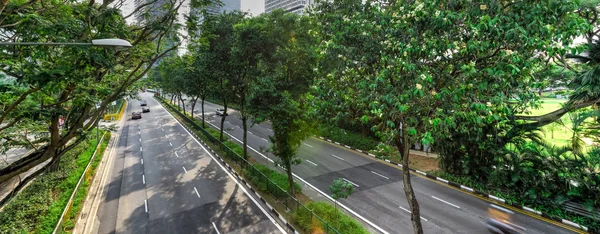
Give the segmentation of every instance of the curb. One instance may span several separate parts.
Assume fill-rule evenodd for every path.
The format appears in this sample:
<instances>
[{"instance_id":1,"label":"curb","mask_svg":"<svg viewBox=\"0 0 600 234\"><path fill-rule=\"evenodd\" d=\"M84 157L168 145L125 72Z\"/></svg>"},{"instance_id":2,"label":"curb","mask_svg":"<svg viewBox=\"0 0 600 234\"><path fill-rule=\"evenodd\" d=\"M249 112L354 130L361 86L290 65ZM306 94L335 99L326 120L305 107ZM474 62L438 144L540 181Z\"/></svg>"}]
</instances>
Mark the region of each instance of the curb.
<instances>
[{"instance_id":1,"label":"curb","mask_svg":"<svg viewBox=\"0 0 600 234\"><path fill-rule=\"evenodd\" d=\"M529 207L510 203L506 202L506 200L493 195L489 194L483 192L445 179L413 168L409 168L410 171L420 174L431 180L438 181L449 185L456 188L472 194L477 195L494 200L496 202L508 205L514 208L548 219L564 224L568 225L574 228L591 233L600 233L600 231L596 230L589 230L589 228L585 226L580 225L572 221L564 219L553 217L549 214L539 211ZM341 146L355 151L374 158L378 161L387 162L402 168L402 165L399 163L391 162L390 160L377 158L376 155L367 152L344 144L344 145L326 138L319 136L315 136L322 140Z\"/></svg>"}]
</instances>

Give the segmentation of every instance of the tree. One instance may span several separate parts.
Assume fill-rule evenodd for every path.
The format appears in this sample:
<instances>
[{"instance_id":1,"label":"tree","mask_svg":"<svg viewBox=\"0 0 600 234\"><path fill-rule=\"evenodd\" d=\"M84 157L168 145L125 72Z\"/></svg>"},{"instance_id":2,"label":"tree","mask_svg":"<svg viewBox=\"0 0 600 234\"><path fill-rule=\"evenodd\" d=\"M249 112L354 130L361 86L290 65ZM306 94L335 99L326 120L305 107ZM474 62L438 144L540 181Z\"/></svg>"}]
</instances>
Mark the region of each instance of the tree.
<instances>
[{"instance_id":1,"label":"tree","mask_svg":"<svg viewBox=\"0 0 600 234\"><path fill-rule=\"evenodd\" d=\"M247 133L248 121L251 117L248 109L250 93L256 81L261 74L261 70L258 63L262 60L269 60L274 53L274 47L270 45L271 40L267 37L269 36L265 23L267 15L261 15L257 17L246 19L234 26L235 39L232 51L232 61L230 62L235 68L235 74L230 80L230 84L235 95L235 102L239 104L243 130L243 147L244 151L243 155L244 159L248 159L247 152Z\"/></svg>"},{"instance_id":2,"label":"tree","mask_svg":"<svg viewBox=\"0 0 600 234\"><path fill-rule=\"evenodd\" d=\"M206 66L211 68L210 75L210 79L216 81L218 88L218 93L223 103L224 113L227 113L229 102L234 100L233 96L236 95L232 88L233 88L231 79L235 77L237 72L239 72L233 64L232 50L235 42L235 36L233 26L242 21L246 14L238 11L224 13L217 15L205 15L203 23L201 26L202 35L200 40L206 47L203 51L205 58ZM223 114L220 125L220 140L223 140L224 123L227 116Z\"/></svg>"},{"instance_id":3,"label":"tree","mask_svg":"<svg viewBox=\"0 0 600 234\"><path fill-rule=\"evenodd\" d=\"M315 40L309 32L311 26L307 18L277 10L265 15L265 27L268 31L269 43L274 52L270 58L262 60L260 65L262 70L261 77L257 80L253 90L249 108L256 124L269 119L275 135L269 137L272 144L270 149L279 159L277 163L286 170L291 195L295 194L292 170L292 165L300 164L300 160L296 158L296 153L302 141L311 135L307 111L310 100L308 92L314 78L314 67L316 63L316 57L314 51Z\"/></svg>"},{"instance_id":4,"label":"tree","mask_svg":"<svg viewBox=\"0 0 600 234\"><path fill-rule=\"evenodd\" d=\"M342 178L333 181L333 183L330 187L331 192L332 194L332 198L336 200L335 204L336 216L337 214L337 204L339 199L341 198L345 199L349 197L354 191L354 187L351 183L346 181Z\"/></svg>"},{"instance_id":5,"label":"tree","mask_svg":"<svg viewBox=\"0 0 600 234\"><path fill-rule=\"evenodd\" d=\"M341 0L321 2L312 14L320 25L318 33L322 41L322 75L316 85L315 95L319 104L341 112L347 102L358 102L353 105L362 109L362 121L373 123L372 129L385 143L394 145L402 156L404 192L410 206L414 232L423 233L418 202L411 185L409 166L410 146L415 143L432 144L435 138L452 140L456 132L491 138L505 134L487 126L500 126L511 121L507 118L511 113L518 112L535 102L536 90L530 88L533 80L528 78L536 65L545 62L540 56L535 57L539 51L561 54L565 52L555 41L568 42L581 28L573 12L578 6L569 1L549 1L542 4L523 2L492 2L484 4L474 2L436 1L411 1L367 2ZM476 156L480 167L469 167L474 172L492 167L493 159ZM557 12L555 3L563 7ZM329 112L322 112L327 119ZM512 101L517 96L520 102Z\"/></svg>"},{"instance_id":6,"label":"tree","mask_svg":"<svg viewBox=\"0 0 600 234\"><path fill-rule=\"evenodd\" d=\"M28 133L41 135L33 143L38 149L0 170L0 183L5 181L49 159L53 160L48 166L55 166L61 156L84 139L86 134L95 127L110 103L131 93L130 86L143 77L157 60L177 47L177 43L168 47L159 47L155 40L166 35L175 23L177 12L183 1L173 0L163 2L164 14L137 25L127 25L125 20L133 15L123 16L118 8L120 4L110 5L114 1L94 2L62 2L34 1L3 1L0 5L0 27L4 29L0 35L1 41L46 42L83 42L101 38L121 38L130 41L133 47L125 51L118 51L96 47L3 46L0 55L1 72L14 79L14 83L3 85L2 89L11 91L2 93L0 103L11 103L0 107L0 141L5 149L12 146L27 128ZM139 7L133 12L143 14L148 11L148 7ZM58 127L61 116L66 118L64 128Z\"/></svg>"}]
</instances>

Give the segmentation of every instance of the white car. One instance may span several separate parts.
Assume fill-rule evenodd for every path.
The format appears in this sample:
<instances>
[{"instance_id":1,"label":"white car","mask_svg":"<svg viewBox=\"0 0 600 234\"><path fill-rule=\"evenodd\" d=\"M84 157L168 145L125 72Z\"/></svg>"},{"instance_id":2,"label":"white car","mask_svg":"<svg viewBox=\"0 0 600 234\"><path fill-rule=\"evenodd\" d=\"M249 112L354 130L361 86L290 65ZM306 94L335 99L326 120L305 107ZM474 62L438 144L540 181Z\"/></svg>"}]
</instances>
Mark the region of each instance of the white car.
<instances>
[{"instance_id":1,"label":"white car","mask_svg":"<svg viewBox=\"0 0 600 234\"><path fill-rule=\"evenodd\" d=\"M225 115L226 116L228 115L225 111L224 109L217 109L216 111L216 115L221 116Z\"/></svg>"}]
</instances>

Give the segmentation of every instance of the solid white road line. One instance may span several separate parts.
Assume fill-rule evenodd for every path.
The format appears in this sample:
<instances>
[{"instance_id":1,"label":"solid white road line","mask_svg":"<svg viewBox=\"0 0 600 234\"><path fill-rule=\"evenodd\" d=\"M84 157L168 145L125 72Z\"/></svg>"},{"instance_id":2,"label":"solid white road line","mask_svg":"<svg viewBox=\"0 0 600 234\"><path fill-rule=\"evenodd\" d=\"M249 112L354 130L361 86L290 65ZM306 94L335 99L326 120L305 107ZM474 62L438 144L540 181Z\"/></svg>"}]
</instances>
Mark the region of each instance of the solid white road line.
<instances>
[{"instance_id":1,"label":"solid white road line","mask_svg":"<svg viewBox=\"0 0 600 234\"><path fill-rule=\"evenodd\" d=\"M183 169L186 174L187 172L186 168L182 166Z\"/></svg>"},{"instance_id":2,"label":"solid white road line","mask_svg":"<svg viewBox=\"0 0 600 234\"><path fill-rule=\"evenodd\" d=\"M217 233L217 234L221 234L220 233L217 227L213 221L212 224L214 228Z\"/></svg>"},{"instance_id":3,"label":"solid white road line","mask_svg":"<svg viewBox=\"0 0 600 234\"><path fill-rule=\"evenodd\" d=\"M200 198L201 197L198 192L195 186L194 189L194 190L198 197Z\"/></svg>"},{"instance_id":4,"label":"solid white road line","mask_svg":"<svg viewBox=\"0 0 600 234\"><path fill-rule=\"evenodd\" d=\"M317 164L307 159L304 160L306 161L314 165L315 166L319 166Z\"/></svg>"},{"instance_id":5,"label":"solid white road line","mask_svg":"<svg viewBox=\"0 0 600 234\"><path fill-rule=\"evenodd\" d=\"M171 142L168 143L170 144L168 145L173 146Z\"/></svg>"},{"instance_id":6,"label":"solid white road line","mask_svg":"<svg viewBox=\"0 0 600 234\"><path fill-rule=\"evenodd\" d=\"M332 156L339 159L343 161L346 161L344 159L338 156L332 154Z\"/></svg>"},{"instance_id":7,"label":"solid white road line","mask_svg":"<svg viewBox=\"0 0 600 234\"><path fill-rule=\"evenodd\" d=\"M175 153L176 157L179 157L176 151Z\"/></svg>"},{"instance_id":8,"label":"solid white road line","mask_svg":"<svg viewBox=\"0 0 600 234\"><path fill-rule=\"evenodd\" d=\"M241 189L255 204L267 217L282 233L287 233L272 216L260 204L240 183L222 164L218 162L214 155L209 152L188 130L184 128L182 124L169 112L160 104L158 105L174 120L178 123L183 130L187 132L191 139L195 141L212 159L216 161L220 168L234 181L239 185ZM254 148L248 147L262 156L266 158L271 162L274 162L265 156ZM349 211L363 220L365 220L364 218L353 211ZM390 234L377 226L374 227L381 231L385 234ZM329 196L321 191L318 191L323 194L331 200L334 201L334 199ZM306 182L293 173L291 174L301 180L306 184ZM345 205L340 204L341 207L348 209ZM374 225L370 221L366 220L367 223ZM238 141L241 142L239 139L232 137ZM316 189L316 187L309 185L314 189Z\"/></svg>"},{"instance_id":9,"label":"solid white road line","mask_svg":"<svg viewBox=\"0 0 600 234\"><path fill-rule=\"evenodd\" d=\"M144 164L143 157L141 160L141 164L143 165Z\"/></svg>"},{"instance_id":10,"label":"solid white road line","mask_svg":"<svg viewBox=\"0 0 600 234\"><path fill-rule=\"evenodd\" d=\"M145 177L145 175L142 175L143 184L146 184Z\"/></svg>"},{"instance_id":11,"label":"solid white road line","mask_svg":"<svg viewBox=\"0 0 600 234\"><path fill-rule=\"evenodd\" d=\"M268 140L264 138L260 138L263 140L267 142L268 142Z\"/></svg>"},{"instance_id":12,"label":"solid white road line","mask_svg":"<svg viewBox=\"0 0 600 234\"><path fill-rule=\"evenodd\" d=\"M144 200L145 206L145 212L147 213L148 212L148 208L147 199Z\"/></svg>"},{"instance_id":13,"label":"solid white road line","mask_svg":"<svg viewBox=\"0 0 600 234\"><path fill-rule=\"evenodd\" d=\"M304 143L303 144L311 148L312 148L314 147L308 144Z\"/></svg>"},{"instance_id":14,"label":"solid white road line","mask_svg":"<svg viewBox=\"0 0 600 234\"><path fill-rule=\"evenodd\" d=\"M409 213L413 213L412 212L406 209L401 206L399 206L399 208ZM420 218L426 221L429 221L421 216Z\"/></svg>"},{"instance_id":15,"label":"solid white road line","mask_svg":"<svg viewBox=\"0 0 600 234\"><path fill-rule=\"evenodd\" d=\"M373 171L371 171L372 173L379 176L389 180L389 178L378 173Z\"/></svg>"},{"instance_id":16,"label":"solid white road line","mask_svg":"<svg viewBox=\"0 0 600 234\"><path fill-rule=\"evenodd\" d=\"M357 187L361 187L360 186L344 178L342 178L343 180L352 184Z\"/></svg>"},{"instance_id":17,"label":"solid white road line","mask_svg":"<svg viewBox=\"0 0 600 234\"><path fill-rule=\"evenodd\" d=\"M434 196L431 197L433 198L447 204L459 209L460 209L460 207L451 203L441 199Z\"/></svg>"}]
</instances>

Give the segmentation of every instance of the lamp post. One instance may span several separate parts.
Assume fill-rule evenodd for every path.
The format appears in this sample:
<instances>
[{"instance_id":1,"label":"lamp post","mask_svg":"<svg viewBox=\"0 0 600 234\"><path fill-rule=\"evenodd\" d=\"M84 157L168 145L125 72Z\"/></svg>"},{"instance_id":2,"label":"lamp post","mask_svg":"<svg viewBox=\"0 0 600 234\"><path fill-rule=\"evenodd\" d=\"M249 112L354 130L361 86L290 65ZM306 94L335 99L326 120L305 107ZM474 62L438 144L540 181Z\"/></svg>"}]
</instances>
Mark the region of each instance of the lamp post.
<instances>
[{"instance_id":1,"label":"lamp post","mask_svg":"<svg viewBox=\"0 0 600 234\"><path fill-rule=\"evenodd\" d=\"M0 45L19 45L34 46L38 45L45 46L95 46L100 47L113 48L116 50L125 50L133 46L126 40L113 38L114 39L97 39L90 42L0 42Z\"/></svg>"}]
</instances>

